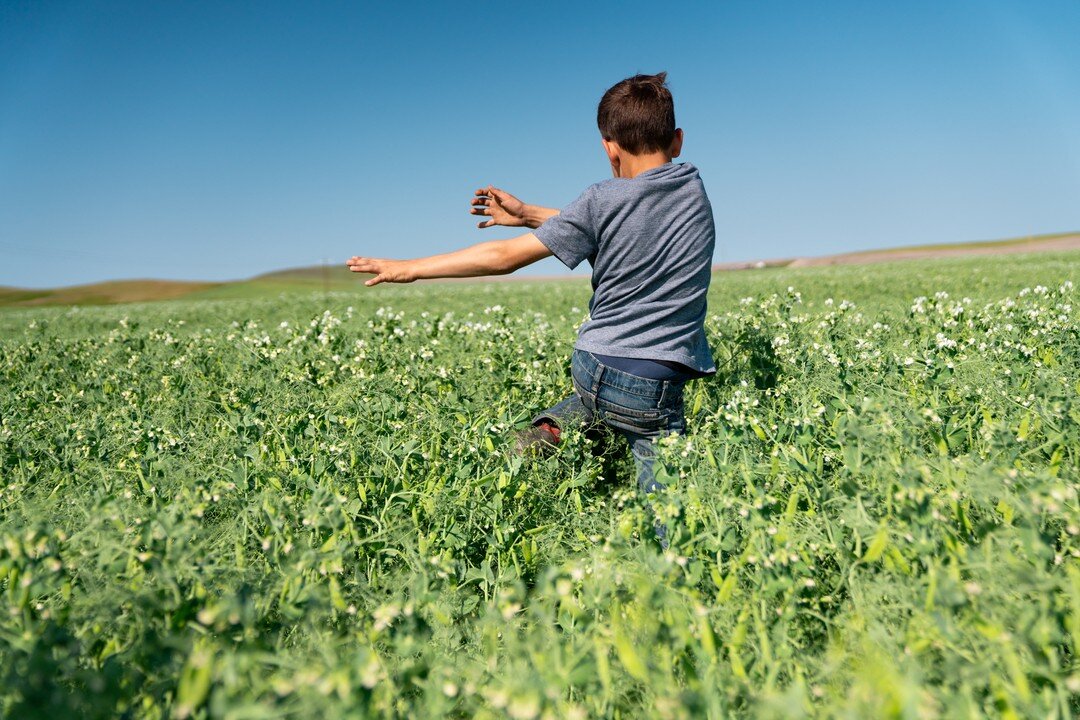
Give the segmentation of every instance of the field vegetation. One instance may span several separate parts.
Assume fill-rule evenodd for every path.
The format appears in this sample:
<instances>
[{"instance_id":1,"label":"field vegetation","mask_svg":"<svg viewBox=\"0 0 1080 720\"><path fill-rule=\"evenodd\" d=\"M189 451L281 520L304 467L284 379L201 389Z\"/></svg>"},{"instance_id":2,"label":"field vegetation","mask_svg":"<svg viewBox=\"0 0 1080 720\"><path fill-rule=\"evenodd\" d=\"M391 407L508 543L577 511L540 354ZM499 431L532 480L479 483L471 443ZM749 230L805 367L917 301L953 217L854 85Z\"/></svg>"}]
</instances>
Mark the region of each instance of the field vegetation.
<instances>
[{"instance_id":1,"label":"field vegetation","mask_svg":"<svg viewBox=\"0 0 1080 720\"><path fill-rule=\"evenodd\" d=\"M261 296L98 307L7 309L0 314L0 713L8 717L383 717L638 718L642 717L1065 718L1080 716L1080 473L1080 330L1077 323L1077 253L717 274L706 322L719 373L687 387L688 434L660 444L668 491L651 504L672 529L671 547L663 551L652 536L653 512L635 492L626 448L572 427L552 456L526 460L511 454L513 430L569 391L568 357L589 298L588 281L423 284L323 292L278 289Z\"/></svg>"}]
</instances>

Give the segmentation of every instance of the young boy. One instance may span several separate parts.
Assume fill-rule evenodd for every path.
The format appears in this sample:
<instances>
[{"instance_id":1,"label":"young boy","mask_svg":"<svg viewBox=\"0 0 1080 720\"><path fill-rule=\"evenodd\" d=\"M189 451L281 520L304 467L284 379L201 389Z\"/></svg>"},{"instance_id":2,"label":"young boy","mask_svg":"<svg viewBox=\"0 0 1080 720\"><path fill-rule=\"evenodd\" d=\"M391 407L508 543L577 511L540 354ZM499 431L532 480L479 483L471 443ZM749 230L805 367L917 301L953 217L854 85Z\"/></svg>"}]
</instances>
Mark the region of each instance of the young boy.
<instances>
[{"instance_id":1,"label":"young boy","mask_svg":"<svg viewBox=\"0 0 1080 720\"><path fill-rule=\"evenodd\" d=\"M683 388L687 380L716 372L703 328L715 235L711 207L696 169L690 163L672 164L681 151L684 132L676 127L672 97L665 84L666 72L654 76L638 75L619 82L605 93L598 106L598 126L614 177L591 186L562 211L530 205L492 186L476 191L470 212L490 218L477 227L506 226L528 227L536 230L513 239L481 243L455 252L406 261L353 257L346 263L353 272L374 274L365 285L431 278L506 274L553 254L572 270L584 259L593 267L589 318L580 328L571 363L574 394L534 418L532 427L518 436L518 449L559 442L561 429L572 423L600 421L628 439L638 470L638 484L643 494L660 490L653 467L655 439L684 430Z\"/></svg>"}]
</instances>

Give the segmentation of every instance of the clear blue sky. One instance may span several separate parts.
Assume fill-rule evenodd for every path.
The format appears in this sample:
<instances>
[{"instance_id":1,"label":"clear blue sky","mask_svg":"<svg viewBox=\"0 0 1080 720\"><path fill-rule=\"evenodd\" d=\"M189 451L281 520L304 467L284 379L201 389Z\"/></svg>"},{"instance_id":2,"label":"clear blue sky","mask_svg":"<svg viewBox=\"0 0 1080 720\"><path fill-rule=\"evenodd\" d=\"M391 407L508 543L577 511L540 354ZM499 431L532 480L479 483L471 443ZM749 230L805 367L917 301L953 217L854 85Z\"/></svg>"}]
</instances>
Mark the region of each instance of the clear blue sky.
<instances>
[{"instance_id":1,"label":"clear blue sky","mask_svg":"<svg viewBox=\"0 0 1080 720\"><path fill-rule=\"evenodd\" d=\"M395 257L433 253L515 232L477 229L466 208L473 189L490 181L529 201L560 207L609 173L595 129L595 105L606 87L633 73L667 70L686 142L683 157L700 168L717 217L718 260L758 259L920 243L966 241L1080 229L1080 2L1076 0L948 0L917 2L487 3L62 2L0 1L0 285L39 287L133 277L228 279L363 254Z\"/></svg>"}]
</instances>

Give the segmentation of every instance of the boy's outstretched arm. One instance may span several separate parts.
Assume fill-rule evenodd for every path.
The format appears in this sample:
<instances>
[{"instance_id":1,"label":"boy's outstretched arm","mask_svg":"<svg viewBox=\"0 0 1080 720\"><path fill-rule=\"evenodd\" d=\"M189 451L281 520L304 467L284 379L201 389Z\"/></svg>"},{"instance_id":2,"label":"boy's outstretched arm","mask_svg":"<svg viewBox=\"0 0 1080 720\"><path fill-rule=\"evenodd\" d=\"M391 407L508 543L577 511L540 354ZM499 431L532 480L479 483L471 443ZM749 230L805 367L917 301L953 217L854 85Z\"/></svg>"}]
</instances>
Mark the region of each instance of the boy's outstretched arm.
<instances>
[{"instance_id":1,"label":"boy's outstretched arm","mask_svg":"<svg viewBox=\"0 0 1080 720\"><path fill-rule=\"evenodd\" d=\"M510 226L522 226L536 229L548 219L559 214L560 210L524 203L509 193L490 185L475 191L476 196L471 202L470 214L489 216L491 219L478 223L478 228L485 228L497 225Z\"/></svg>"},{"instance_id":2,"label":"boy's outstretched arm","mask_svg":"<svg viewBox=\"0 0 1080 720\"><path fill-rule=\"evenodd\" d=\"M385 282L408 283L420 279L455 277L470 277L506 274L551 255L551 251L531 232L516 238L481 243L452 252L409 260L398 260L371 258L354 256L345 263L352 272L372 274L376 276L364 282L369 287Z\"/></svg>"}]
</instances>

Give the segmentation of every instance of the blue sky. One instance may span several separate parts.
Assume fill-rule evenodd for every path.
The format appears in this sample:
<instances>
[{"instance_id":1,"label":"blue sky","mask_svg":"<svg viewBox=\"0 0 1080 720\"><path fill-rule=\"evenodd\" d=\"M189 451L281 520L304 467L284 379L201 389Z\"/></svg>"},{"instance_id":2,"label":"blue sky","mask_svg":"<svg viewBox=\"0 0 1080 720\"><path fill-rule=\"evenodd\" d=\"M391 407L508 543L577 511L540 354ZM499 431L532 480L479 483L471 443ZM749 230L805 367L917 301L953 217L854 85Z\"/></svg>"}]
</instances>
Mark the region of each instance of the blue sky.
<instances>
[{"instance_id":1,"label":"blue sky","mask_svg":"<svg viewBox=\"0 0 1080 720\"><path fill-rule=\"evenodd\" d=\"M715 209L719 261L773 258L909 244L977 240L1080 229L1080 1L985 0L889 3L853 2L551 3L516 6L508 3L40 2L2 0L0 13L0 285L44 287L118 278L232 279L361 254L396 257L441 252L474 242L516 234L506 229L477 230L467 208L473 189L490 182L541 205L565 206L588 185L610 175L595 129L595 105L606 88L629 74L667 70L685 140L683 159L699 166ZM537 272L560 272L556 261L544 261Z\"/></svg>"}]
</instances>

